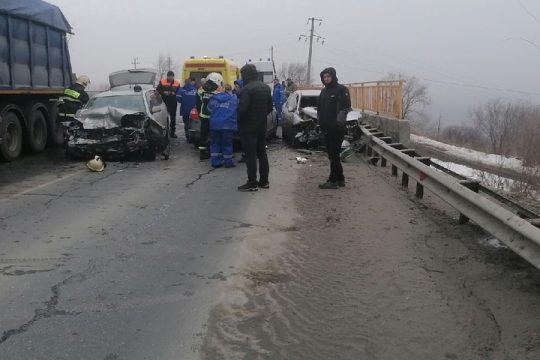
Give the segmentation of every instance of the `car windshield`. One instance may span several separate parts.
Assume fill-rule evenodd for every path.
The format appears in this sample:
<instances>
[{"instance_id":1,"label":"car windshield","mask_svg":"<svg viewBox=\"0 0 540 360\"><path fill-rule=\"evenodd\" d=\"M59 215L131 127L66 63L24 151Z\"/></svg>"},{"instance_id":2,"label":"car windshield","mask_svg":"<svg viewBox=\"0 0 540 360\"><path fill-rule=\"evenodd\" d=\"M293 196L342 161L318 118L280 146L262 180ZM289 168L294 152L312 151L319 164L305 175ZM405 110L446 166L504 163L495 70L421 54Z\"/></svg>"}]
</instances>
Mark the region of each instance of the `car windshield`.
<instances>
[{"instance_id":1,"label":"car windshield","mask_svg":"<svg viewBox=\"0 0 540 360\"><path fill-rule=\"evenodd\" d=\"M95 97L91 99L88 103L86 107L88 109L93 109L103 107L111 107L132 110L135 112L145 112L145 107L142 95L138 94L136 95L119 95L100 97Z\"/></svg>"},{"instance_id":2,"label":"car windshield","mask_svg":"<svg viewBox=\"0 0 540 360\"><path fill-rule=\"evenodd\" d=\"M309 107L317 107L318 100L318 96L302 96L301 99L300 104L300 108Z\"/></svg>"}]
</instances>

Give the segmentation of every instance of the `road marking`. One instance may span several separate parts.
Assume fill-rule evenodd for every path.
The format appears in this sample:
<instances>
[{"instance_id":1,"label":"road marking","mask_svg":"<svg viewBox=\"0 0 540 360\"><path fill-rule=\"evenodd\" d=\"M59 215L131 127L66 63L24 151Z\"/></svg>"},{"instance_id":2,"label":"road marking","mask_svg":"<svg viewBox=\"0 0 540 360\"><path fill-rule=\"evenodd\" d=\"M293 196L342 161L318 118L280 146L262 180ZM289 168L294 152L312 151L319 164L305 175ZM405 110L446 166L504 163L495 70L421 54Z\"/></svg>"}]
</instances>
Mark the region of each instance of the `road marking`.
<instances>
[{"instance_id":1,"label":"road marking","mask_svg":"<svg viewBox=\"0 0 540 360\"><path fill-rule=\"evenodd\" d=\"M12 194L6 198L0 199L0 201L4 201L8 199L27 194L28 193L32 192L54 184L72 177L87 171L88 170L84 169L64 176L56 179L34 187L17 193Z\"/></svg>"}]
</instances>

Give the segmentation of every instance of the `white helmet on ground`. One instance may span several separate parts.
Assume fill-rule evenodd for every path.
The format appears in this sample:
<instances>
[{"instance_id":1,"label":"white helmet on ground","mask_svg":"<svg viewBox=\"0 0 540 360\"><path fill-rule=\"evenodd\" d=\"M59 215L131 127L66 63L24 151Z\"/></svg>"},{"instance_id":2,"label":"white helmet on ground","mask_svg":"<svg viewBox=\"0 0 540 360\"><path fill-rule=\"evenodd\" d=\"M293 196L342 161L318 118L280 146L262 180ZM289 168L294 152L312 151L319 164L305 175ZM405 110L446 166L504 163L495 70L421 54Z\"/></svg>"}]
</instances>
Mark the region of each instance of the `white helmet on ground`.
<instances>
[{"instance_id":1,"label":"white helmet on ground","mask_svg":"<svg viewBox=\"0 0 540 360\"><path fill-rule=\"evenodd\" d=\"M94 158L94 159L89 160L86 164L87 168L92 171L97 172L101 172L105 169L106 165L100 157L96 155Z\"/></svg>"},{"instance_id":2,"label":"white helmet on ground","mask_svg":"<svg viewBox=\"0 0 540 360\"><path fill-rule=\"evenodd\" d=\"M85 87L87 87L91 82L88 76L86 75L82 75L77 78L76 83L81 85Z\"/></svg>"},{"instance_id":3,"label":"white helmet on ground","mask_svg":"<svg viewBox=\"0 0 540 360\"><path fill-rule=\"evenodd\" d=\"M223 78L221 74L215 72L211 72L213 73L208 74L206 78L207 81L211 81L214 83L219 86L223 86Z\"/></svg>"}]
</instances>

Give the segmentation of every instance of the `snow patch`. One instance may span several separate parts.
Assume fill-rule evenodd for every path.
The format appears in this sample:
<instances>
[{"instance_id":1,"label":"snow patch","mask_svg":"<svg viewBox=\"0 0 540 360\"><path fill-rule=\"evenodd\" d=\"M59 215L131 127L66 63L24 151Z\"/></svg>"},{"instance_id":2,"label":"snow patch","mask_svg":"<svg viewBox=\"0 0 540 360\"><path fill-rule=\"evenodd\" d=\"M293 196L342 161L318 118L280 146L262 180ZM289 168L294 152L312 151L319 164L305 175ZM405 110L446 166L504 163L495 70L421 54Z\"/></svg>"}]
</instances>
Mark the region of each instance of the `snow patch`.
<instances>
[{"instance_id":1,"label":"snow patch","mask_svg":"<svg viewBox=\"0 0 540 360\"><path fill-rule=\"evenodd\" d=\"M448 144L444 143L421 136L411 134L409 139L413 142L430 146L443 151L450 153L454 156L465 160L478 162L487 165L519 171L523 170L523 165L521 160L513 157L507 157L494 154L490 154Z\"/></svg>"}]
</instances>

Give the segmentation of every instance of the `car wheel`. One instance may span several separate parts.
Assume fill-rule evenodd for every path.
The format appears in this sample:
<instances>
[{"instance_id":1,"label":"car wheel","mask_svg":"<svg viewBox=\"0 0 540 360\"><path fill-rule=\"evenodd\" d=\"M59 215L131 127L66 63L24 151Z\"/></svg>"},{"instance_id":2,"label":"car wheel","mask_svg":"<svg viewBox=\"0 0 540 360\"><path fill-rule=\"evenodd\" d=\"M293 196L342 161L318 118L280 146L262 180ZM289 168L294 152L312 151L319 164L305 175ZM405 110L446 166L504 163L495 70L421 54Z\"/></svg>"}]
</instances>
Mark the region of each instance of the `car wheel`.
<instances>
[{"instance_id":1,"label":"car wheel","mask_svg":"<svg viewBox=\"0 0 540 360\"><path fill-rule=\"evenodd\" d=\"M142 155L143 159L147 161L153 161L156 159L156 155L157 153L155 144L149 144L148 148L144 149Z\"/></svg>"},{"instance_id":2,"label":"car wheel","mask_svg":"<svg viewBox=\"0 0 540 360\"><path fill-rule=\"evenodd\" d=\"M76 157L73 151L68 147L66 147L65 150L65 156L66 160L75 160L76 158Z\"/></svg>"},{"instance_id":3,"label":"car wheel","mask_svg":"<svg viewBox=\"0 0 540 360\"><path fill-rule=\"evenodd\" d=\"M11 161L15 159L20 155L22 146L23 139L22 128L18 117L12 112L7 112L2 117L2 121L0 125L0 137L2 140L0 144L0 154L3 159L7 161Z\"/></svg>"},{"instance_id":4,"label":"car wheel","mask_svg":"<svg viewBox=\"0 0 540 360\"><path fill-rule=\"evenodd\" d=\"M39 110L33 108L28 119L26 134L27 146L28 150L32 152L39 152L43 151L46 145L47 141L47 125L46 120L44 114Z\"/></svg>"}]
</instances>

